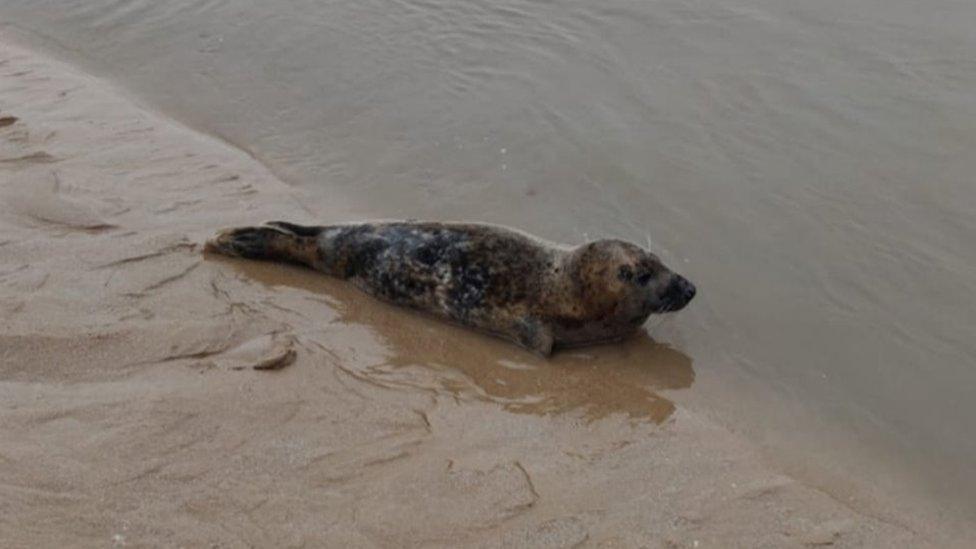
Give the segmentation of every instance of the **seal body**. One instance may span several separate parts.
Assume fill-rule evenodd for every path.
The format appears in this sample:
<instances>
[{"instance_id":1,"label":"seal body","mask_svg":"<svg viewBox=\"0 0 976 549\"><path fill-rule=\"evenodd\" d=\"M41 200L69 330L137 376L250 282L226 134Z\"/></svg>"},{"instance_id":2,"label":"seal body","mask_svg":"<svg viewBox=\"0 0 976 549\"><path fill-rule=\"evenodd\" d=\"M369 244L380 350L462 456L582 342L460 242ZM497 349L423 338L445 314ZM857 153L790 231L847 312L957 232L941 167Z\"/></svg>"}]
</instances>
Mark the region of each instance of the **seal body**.
<instances>
[{"instance_id":1,"label":"seal body","mask_svg":"<svg viewBox=\"0 0 976 549\"><path fill-rule=\"evenodd\" d=\"M694 297L695 288L689 281L668 269L656 256L631 243L618 240L598 240L574 248L551 244L511 229L483 224L424 222L379 222L318 226L306 226L273 221L261 226L237 228L220 232L206 244L207 251L248 258L298 263L349 281L368 294L392 303L428 312L454 322L512 340L545 356L555 348L618 340L635 333L651 314L681 310Z\"/></svg>"}]
</instances>

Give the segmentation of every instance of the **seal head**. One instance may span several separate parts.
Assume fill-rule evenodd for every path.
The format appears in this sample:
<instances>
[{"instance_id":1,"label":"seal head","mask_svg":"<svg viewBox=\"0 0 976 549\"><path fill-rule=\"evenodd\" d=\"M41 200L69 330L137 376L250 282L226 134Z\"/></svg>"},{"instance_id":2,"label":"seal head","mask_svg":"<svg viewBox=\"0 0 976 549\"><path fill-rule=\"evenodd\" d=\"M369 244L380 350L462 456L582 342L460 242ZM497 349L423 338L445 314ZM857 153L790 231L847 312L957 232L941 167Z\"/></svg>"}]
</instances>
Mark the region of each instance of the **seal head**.
<instances>
[{"instance_id":1,"label":"seal head","mask_svg":"<svg viewBox=\"0 0 976 549\"><path fill-rule=\"evenodd\" d=\"M616 338L640 327L651 314L673 312L683 309L695 296L696 288L689 280L671 270L654 254L626 241L608 239L591 242L575 249L567 256L567 281L571 288L558 288L555 294L567 299L564 314L554 320L559 340L583 343Z\"/></svg>"}]
</instances>

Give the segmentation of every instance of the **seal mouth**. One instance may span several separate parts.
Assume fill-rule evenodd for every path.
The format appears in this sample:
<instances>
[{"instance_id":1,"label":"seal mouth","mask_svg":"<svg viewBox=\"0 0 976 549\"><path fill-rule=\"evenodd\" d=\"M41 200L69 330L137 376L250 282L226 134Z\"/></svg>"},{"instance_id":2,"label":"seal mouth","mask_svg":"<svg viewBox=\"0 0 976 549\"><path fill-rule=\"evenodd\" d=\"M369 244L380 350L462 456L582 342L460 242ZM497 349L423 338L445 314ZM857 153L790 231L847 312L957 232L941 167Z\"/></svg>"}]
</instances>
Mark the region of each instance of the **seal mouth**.
<instances>
[{"instance_id":1,"label":"seal mouth","mask_svg":"<svg viewBox=\"0 0 976 549\"><path fill-rule=\"evenodd\" d=\"M654 312L661 313L676 312L686 307L696 295L697 291L695 287L690 281L679 275L675 275L673 280L669 284L663 296L661 306Z\"/></svg>"},{"instance_id":2,"label":"seal mouth","mask_svg":"<svg viewBox=\"0 0 976 549\"><path fill-rule=\"evenodd\" d=\"M673 312L681 309L684 306L673 302L669 300L665 301L662 307L658 309L657 313L664 313Z\"/></svg>"}]
</instances>

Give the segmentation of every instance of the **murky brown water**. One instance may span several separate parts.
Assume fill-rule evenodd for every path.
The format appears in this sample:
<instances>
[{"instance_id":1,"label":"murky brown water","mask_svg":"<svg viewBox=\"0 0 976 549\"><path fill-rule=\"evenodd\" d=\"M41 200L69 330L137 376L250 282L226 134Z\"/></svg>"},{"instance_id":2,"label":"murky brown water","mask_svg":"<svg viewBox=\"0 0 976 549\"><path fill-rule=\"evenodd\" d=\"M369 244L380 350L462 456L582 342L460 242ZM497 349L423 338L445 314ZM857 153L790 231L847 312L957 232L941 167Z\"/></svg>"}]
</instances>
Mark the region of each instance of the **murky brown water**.
<instances>
[{"instance_id":1,"label":"murky brown water","mask_svg":"<svg viewBox=\"0 0 976 549\"><path fill-rule=\"evenodd\" d=\"M651 417L661 418L671 404L652 390L689 387L668 396L710 411L809 466L871 475L878 460L905 471L938 496L976 502L976 438L972 437L976 384L976 181L976 3L962 0L696 1L354 1L342 2L1 0L0 15L7 24L119 83L168 113L249 150L289 182L312 191L311 212L341 209L347 216L471 219L509 224L560 242L612 235L651 244L702 290L694 306L652 331L657 341L637 340L584 367L604 369L607 384L580 398L573 356L564 357L566 378L505 357L504 346L474 357L452 348L422 358L445 372L435 382L447 384L457 371L514 409L581 409L596 416L618 393L647 399ZM651 354L674 366L662 381L640 369ZM391 364L412 364L411 343L393 343Z\"/></svg>"}]
</instances>

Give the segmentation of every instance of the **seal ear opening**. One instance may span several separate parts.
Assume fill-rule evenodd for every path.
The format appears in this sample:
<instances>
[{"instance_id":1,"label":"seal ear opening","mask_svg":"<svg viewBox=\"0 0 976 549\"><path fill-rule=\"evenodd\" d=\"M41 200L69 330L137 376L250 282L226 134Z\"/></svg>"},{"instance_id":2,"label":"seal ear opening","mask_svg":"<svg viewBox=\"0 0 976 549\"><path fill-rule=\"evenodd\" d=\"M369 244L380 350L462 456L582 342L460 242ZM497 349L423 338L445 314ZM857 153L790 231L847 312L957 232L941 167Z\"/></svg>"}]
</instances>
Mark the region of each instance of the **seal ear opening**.
<instances>
[{"instance_id":1,"label":"seal ear opening","mask_svg":"<svg viewBox=\"0 0 976 549\"><path fill-rule=\"evenodd\" d=\"M321 233L323 227L317 226L305 226L282 221L270 221L263 224L283 231L299 237L314 237Z\"/></svg>"}]
</instances>

